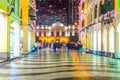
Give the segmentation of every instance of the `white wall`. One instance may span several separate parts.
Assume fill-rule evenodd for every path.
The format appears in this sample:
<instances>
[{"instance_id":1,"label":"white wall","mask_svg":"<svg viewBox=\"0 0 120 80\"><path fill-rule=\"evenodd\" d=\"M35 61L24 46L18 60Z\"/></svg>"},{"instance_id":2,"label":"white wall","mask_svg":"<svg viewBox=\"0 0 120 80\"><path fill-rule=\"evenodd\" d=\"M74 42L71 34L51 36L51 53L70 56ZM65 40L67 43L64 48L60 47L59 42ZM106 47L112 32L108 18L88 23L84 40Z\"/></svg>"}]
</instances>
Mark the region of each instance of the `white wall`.
<instances>
[{"instance_id":1,"label":"white wall","mask_svg":"<svg viewBox=\"0 0 120 80\"><path fill-rule=\"evenodd\" d=\"M0 52L7 52L7 18L4 17L2 13L0 13Z\"/></svg>"}]
</instances>

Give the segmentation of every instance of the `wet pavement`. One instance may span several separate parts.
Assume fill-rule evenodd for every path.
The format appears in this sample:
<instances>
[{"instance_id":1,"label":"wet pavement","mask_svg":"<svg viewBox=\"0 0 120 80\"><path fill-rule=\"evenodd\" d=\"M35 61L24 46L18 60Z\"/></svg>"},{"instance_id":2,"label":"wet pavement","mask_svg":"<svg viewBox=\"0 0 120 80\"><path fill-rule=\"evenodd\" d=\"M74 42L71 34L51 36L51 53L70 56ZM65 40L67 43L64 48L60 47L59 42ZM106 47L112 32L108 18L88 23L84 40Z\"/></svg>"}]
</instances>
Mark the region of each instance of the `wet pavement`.
<instances>
[{"instance_id":1,"label":"wet pavement","mask_svg":"<svg viewBox=\"0 0 120 80\"><path fill-rule=\"evenodd\" d=\"M10 62L8 62L0 64L0 80L120 80L120 60L116 59L106 58L108 57L103 57L95 55L87 54L78 54L78 52L76 51L70 50L72 51L63 51L53 52L48 49L44 49L46 50L43 50L38 53L31 55L28 56L21 59L17 59Z\"/></svg>"}]
</instances>

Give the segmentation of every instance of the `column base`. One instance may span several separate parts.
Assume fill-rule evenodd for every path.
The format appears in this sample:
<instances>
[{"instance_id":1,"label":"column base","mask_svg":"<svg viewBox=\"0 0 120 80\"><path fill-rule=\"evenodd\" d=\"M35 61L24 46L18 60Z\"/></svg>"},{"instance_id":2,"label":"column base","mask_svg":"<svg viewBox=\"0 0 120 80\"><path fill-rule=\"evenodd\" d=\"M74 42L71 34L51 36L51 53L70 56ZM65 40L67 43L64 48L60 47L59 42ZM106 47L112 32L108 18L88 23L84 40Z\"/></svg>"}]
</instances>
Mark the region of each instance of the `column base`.
<instances>
[{"instance_id":1,"label":"column base","mask_svg":"<svg viewBox=\"0 0 120 80\"><path fill-rule=\"evenodd\" d=\"M23 49L22 54L27 55L28 55L28 50L24 50Z\"/></svg>"},{"instance_id":2,"label":"column base","mask_svg":"<svg viewBox=\"0 0 120 80\"><path fill-rule=\"evenodd\" d=\"M116 56L117 59L120 59L120 53L117 53Z\"/></svg>"},{"instance_id":3,"label":"column base","mask_svg":"<svg viewBox=\"0 0 120 80\"><path fill-rule=\"evenodd\" d=\"M8 54L8 52L0 52L0 62L8 60L7 58Z\"/></svg>"}]
</instances>

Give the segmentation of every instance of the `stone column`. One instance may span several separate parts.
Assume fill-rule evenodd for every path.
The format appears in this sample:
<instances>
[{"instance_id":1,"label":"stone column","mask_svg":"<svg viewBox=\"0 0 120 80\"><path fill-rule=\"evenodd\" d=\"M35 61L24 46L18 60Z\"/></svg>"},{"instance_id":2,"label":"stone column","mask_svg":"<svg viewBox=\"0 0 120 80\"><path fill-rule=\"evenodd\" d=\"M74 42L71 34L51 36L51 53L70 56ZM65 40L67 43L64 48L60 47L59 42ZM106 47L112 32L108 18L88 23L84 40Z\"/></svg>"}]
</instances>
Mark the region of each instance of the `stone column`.
<instances>
[{"instance_id":1,"label":"stone column","mask_svg":"<svg viewBox=\"0 0 120 80\"><path fill-rule=\"evenodd\" d=\"M31 41L31 45L33 46L35 42L36 38L35 32L32 30L31 33L32 36L30 37L32 38Z\"/></svg>"},{"instance_id":2,"label":"stone column","mask_svg":"<svg viewBox=\"0 0 120 80\"><path fill-rule=\"evenodd\" d=\"M27 55L28 53L28 26L23 26L23 54Z\"/></svg>"}]
</instances>

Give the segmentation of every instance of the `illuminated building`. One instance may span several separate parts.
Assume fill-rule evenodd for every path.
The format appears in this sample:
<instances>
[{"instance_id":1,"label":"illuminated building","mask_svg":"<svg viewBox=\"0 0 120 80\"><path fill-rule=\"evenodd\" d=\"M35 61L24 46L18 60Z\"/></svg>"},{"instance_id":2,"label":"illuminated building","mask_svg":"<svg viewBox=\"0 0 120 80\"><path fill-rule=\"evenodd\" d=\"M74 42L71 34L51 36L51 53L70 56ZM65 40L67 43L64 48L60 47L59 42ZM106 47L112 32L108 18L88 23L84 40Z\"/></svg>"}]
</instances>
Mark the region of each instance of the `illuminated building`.
<instances>
[{"instance_id":1,"label":"illuminated building","mask_svg":"<svg viewBox=\"0 0 120 80\"><path fill-rule=\"evenodd\" d=\"M38 24L37 29L37 36L38 36L40 41L50 43L51 42L55 42L56 41L68 43L69 39L69 36L74 36L75 32L77 33L78 30L76 26L72 25L71 27L71 25L67 26L65 26L61 23L59 22L57 22L55 23L50 26L45 25L39 26Z\"/></svg>"},{"instance_id":2,"label":"illuminated building","mask_svg":"<svg viewBox=\"0 0 120 80\"><path fill-rule=\"evenodd\" d=\"M37 9L37 25L39 28L36 35L37 35L38 40L42 40L43 43L45 41L49 43L52 41L60 40L58 41L62 42L66 42L66 44L69 40L70 33L72 35L74 35L75 32L79 32L76 30L78 30L77 26L78 20L78 14L77 10L78 12L77 5L78 1L74 0L36 0L37 4L36 3ZM75 25L75 29L72 29L72 26ZM60 27L62 26L58 24L62 24L64 26ZM46 30L46 26L48 27ZM56 26L53 25L55 24Z\"/></svg>"},{"instance_id":3,"label":"illuminated building","mask_svg":"<svg viewBox=\"0 0 120 80\"><path fill-rule=\"evenodd\" d=\"M115 58L119 58L120 51L119 36L119 23L120 17L119 12L120 14L119 6L119 2L120 0L95 0L89 1L91 0L85 1L87 0L81 0L79 4L79 20L80 36L83 43L87 50L89 50L89 52L94 54L106 56Z\"/></svg>"}]
</instances>

